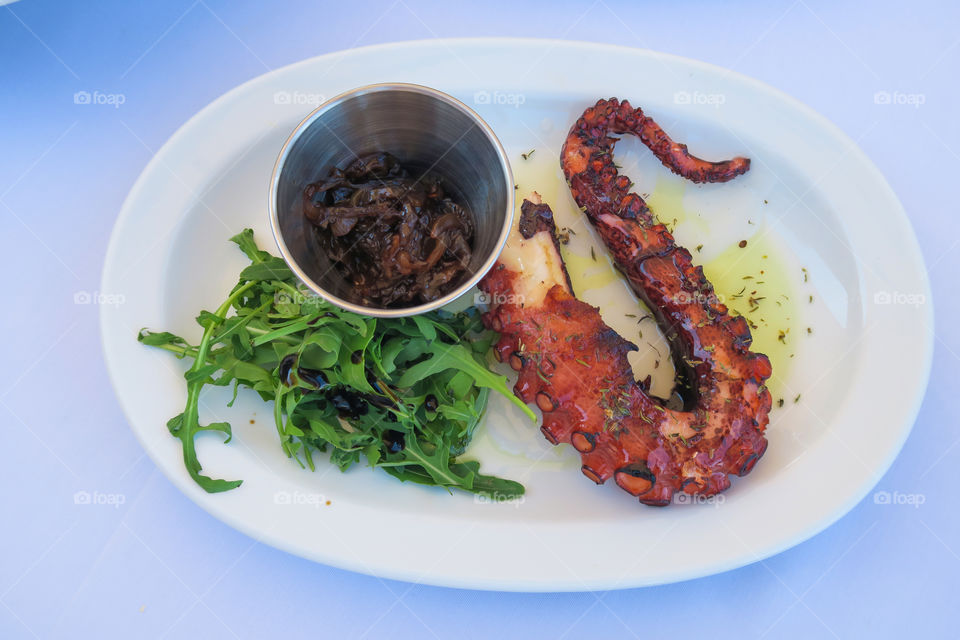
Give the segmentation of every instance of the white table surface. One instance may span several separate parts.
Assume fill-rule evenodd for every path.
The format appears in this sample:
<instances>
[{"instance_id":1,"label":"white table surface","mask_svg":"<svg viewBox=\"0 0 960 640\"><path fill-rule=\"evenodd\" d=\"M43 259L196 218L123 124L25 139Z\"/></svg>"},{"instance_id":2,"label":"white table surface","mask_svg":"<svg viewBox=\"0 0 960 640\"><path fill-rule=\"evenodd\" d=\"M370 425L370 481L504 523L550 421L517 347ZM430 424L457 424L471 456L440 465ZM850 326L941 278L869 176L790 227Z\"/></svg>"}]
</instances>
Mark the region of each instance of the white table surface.
<instances>
[{"instance_id":1,"label":"white table surface","mask_svg":"<svg viewBox=\"0 0 960 640\"><path fill-rule=\"evenodd\" d=\"M950 192L960 171L960 126L955 116L960 96L960 4L942 2L849 3L779 0L768 2L492 2L254 3L219 0L48 2L26 0L0 7L0 214L4 311L0 315L6 354L0 376L0 563L0 638L59 637L135 638L392 637L402 638L663 637L957 637L960 518L953 489L960 452L957 420L946 401L956 397L960 342L953 328L959 307L953 278L960 269L960 208ZM216 521L176 491L145 457L118 408L102 362L96 304L75 304L77 293L96 293L108 237L121 203L153 152L196 111L237 84L275 68L322 53L387 41L478 35L547 37L607 42L679 54L735 69L788 92L838 124L873 159L901 199L918 235L931 277L938 321L932 381L912 436L876 490L911 497L911 504L879 504L870 496L829 530L774 558L726 574L658 588L582 594L516 594L464 591L386 581L320 566L259 544ZM83 92L122 96L120 105L76 104L74 94ZM74 504L78 490L108 495L116 505ZM891 104L877 104L876 92L889 92ZM879 393L897 393L894 378Z\"/></svg>"}]
</instances>

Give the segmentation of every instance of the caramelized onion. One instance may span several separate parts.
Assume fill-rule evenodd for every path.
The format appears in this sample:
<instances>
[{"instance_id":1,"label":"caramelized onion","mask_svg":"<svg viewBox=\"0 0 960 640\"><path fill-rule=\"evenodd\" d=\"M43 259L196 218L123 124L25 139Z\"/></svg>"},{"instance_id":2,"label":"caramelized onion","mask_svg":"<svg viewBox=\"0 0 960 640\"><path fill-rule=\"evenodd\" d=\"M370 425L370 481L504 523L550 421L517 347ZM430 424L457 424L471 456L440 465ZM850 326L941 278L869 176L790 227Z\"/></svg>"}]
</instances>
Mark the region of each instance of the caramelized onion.
<instances>
[{"instance_id":1,"label":"caramelized onion","mask_svg":"<svg viewBox=\"0 0 960 640\"><path fill-rule=\"evenodd\" d=\"M344 169L334 168L326 178L307 186L303 194L304 215L315 228L320 245L341 274L353 284L353 302L382 307L398 307L426 303L441 297L458 285L466 274L471 257L474 226L469 214L446 194L439 178L428 174L415 178L389 153L375 153L358 159Z\"/></svg>"}]
</instances>

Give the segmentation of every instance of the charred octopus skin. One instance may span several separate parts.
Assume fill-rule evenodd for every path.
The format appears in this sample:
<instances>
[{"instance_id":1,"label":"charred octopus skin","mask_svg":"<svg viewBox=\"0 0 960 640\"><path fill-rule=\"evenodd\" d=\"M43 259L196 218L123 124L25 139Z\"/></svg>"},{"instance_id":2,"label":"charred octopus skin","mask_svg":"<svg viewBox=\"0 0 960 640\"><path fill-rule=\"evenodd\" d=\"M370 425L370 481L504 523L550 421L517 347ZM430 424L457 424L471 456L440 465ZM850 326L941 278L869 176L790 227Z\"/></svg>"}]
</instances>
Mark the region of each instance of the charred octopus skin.
<instances>
[{"instance_id":1,"label":"charred octopus skin","mask_svg":"<svg viewBox=\"0 0 960 640\"><path fill-rule=\"evenodd\" d=\"M714 294L712 285L637 194L629 193L630 179L619 175L612 159L613 133L637 133L673 171L697 181L725 181L747 170L750 161L741 158L713 164L688 155L685 146L674 143L654 122L626 103L612 99L587 110L574 126L564 146L561 162L574 196L600 234L634 291L646 302L671 342L674 361L682 379L683 409L673 410L647 392L647 385L636 382L626 354L636 348L603 323L598 310L575 298L559 249L552 215L548 206L525 200L519 224L496 266L480 285L493 302L484 322L502 335L495 351L499 360L506 361L520 374L514 390L525 402L535 402L544 414L543 434L553 443L570 443L581 453L583 474L599 484L611 479L646 505L668 505L677 491L710 496L730 487L730 475L746 475L763 454L771 399L764 382L772 373L767 357L750 351L751 334L744 318L730 315Z\"/></svg>"}]
</instances>

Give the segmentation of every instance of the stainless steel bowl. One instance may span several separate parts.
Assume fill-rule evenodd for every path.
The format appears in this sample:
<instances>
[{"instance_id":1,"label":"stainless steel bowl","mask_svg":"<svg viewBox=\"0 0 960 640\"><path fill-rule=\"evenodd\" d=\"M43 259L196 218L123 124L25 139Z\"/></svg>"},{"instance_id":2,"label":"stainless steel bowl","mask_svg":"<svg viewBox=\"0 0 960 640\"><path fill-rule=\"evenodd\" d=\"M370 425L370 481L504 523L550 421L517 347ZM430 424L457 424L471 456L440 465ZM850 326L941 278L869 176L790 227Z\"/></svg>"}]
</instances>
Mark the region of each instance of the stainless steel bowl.
<instances>
[{"instance_id":1,"label":"stainless steel bowl","mask_svg":"<svg viewBox=\"0 0 960 640\"><path fill-rule=\"evenodd\" d=\"M513 221L514 191L512 172L504 149L489 126L472 110L451 96L424 86L400 83L368 85L342 94L322 104L297 126L282 148L271 179L269 209L272 229L280 252L294 273L315 293L343 309L370 316L396 317L420 314L448 304L471 289L494 264L507 239ZM445 190L473 216L475 224L472 259L468 267L469 276L448 294L427 304L403 308L375 308L351 302L351 283L335 269L319 244L313 227L304 217L301 198L306 186L327 175L332 167L344 167L362 155L385 150L398 158L404 166L442 177Z\"/></svg>"}]
</instances>

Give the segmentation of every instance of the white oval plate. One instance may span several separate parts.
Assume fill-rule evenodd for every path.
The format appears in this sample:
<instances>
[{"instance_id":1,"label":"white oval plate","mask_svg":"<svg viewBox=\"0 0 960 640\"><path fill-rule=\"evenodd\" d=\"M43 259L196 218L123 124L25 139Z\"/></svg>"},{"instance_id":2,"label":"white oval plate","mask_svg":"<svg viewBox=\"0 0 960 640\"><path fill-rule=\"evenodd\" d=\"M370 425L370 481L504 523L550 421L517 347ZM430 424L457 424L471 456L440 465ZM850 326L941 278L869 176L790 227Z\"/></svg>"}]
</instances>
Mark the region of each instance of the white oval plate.
<instances>
[{"instance_id":1,"label":"white oval plate","mask_svg":"<svg viewBox=\"0 0 960 640\"><path fill-rule=\"evenodd\" d=\"M221 97L185 124L153 158L126 200L109 244L101 291L124 303L102 308L102 337L111 379L133 430L158 467L191 499L222 521L268 544L327 564L394 579L481 589L556 591L611 589L677 581L735 568L782 551L824 529L864 497L889 466L910 431L928 379L932 349L932 304L920 252L903 209L879 172L849 138L819 115L763 83L702 63L642 50L555 41L495 39L416 42L357 49L308 60L254 79ZM183 362L135 342L140 327L171 330L196 341L200 332L193 319L199 310L215 308L235 281L245 259L227 239L247 225L272 252L266 202L271 169L286 135L320 100L359 85L385 81L427 84L460 97L490 123L510 153L522 195L535 188L553 204L562 223L578 230L569 250L579 292L619 328L634 324L620 316L630 300L623 285L590 272L603 269L583 259L591 241L557 169L557 154L567 129L583 109L601 97L631 99L701 157L751 156L752 170L729 184L694 187L672 176L631 138L617 147L620 161L665 222L680 216L676 236L688 247L704 244L700 257L708 263L743 238L771 253L764 307L770 330L793 329L778 348L771 390L787 402L771 414L768 451L755 470L710 504L644 508L614 486L596 487L580 475L576 458L567 447L551 447L503 401L496 399L472 451L487 472L522 480L528 491L522 503L488 503L466 495L399 483L381 472L358 467L343 475L326 464L310 474L282 455L270 418L270 407L248 392L228 411L226 390L213 389L203 397L201 418L231 420L236 436L227 446L211 433L198 439L199 456L207 474L245 481L236 491L209 496L193 483L183 468L179 444L163 425L184 406ZM637 373L659 373L654 385L669 384L670 376L652 368L657 339L648 322ZM758 273L756 257L713 274L720 279ZM769 304L790 295L786 312Z\"/></svg>"}]
</instances>

